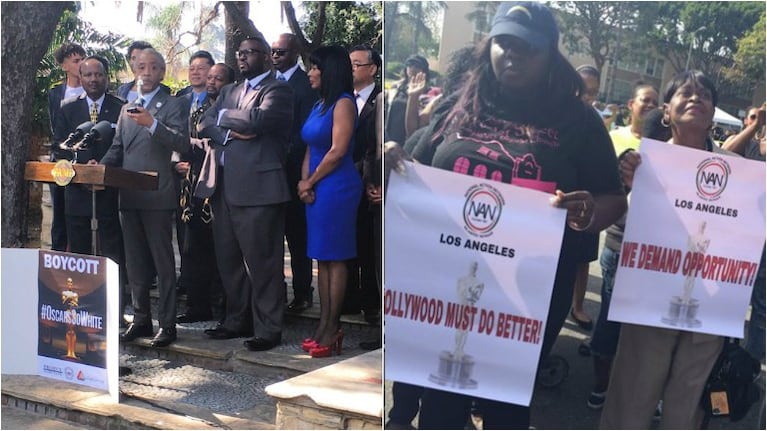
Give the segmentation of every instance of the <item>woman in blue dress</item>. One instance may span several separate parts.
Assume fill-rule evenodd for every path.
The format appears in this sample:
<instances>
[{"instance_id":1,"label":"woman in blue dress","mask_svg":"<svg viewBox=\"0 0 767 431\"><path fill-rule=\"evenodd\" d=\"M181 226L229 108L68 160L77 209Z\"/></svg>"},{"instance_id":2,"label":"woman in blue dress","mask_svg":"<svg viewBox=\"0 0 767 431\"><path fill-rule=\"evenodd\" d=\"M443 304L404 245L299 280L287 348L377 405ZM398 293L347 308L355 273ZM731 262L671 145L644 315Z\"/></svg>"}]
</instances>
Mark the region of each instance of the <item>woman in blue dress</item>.
<instances>
[{"instance_id":1,"label":"woman in blue dress","mask_svg":"<svg viewBox=\"0 0 767 431\"><path fill-rule=\"evenodd\" d=\"M306 205L308 235L307 240L307 255L318 262L318 286L321 314L319 325L313 336L304 340L301 347L313 357L324 357L340 353L343 334L340 328L340 317L347 280L346 260L356 257L356 212L362 192L362 182L352 160L357 113L352 84L352 68L348 53L342 46L325 46L314 51L310 57L311 66L308 75L311 87L320 92L320 99L313 108L302 129L302 138L308 144L302 168L302 179L298 184L298 195Z\"/></svg>"}]
</instances>

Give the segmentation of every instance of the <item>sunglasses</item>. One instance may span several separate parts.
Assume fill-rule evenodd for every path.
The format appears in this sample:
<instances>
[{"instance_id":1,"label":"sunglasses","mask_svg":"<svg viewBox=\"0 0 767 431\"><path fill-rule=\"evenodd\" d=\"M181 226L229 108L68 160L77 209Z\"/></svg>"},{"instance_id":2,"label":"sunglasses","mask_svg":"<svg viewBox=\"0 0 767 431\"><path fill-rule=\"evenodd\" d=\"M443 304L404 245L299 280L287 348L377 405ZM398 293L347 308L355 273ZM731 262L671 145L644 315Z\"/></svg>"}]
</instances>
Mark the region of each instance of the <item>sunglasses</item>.
<instances>
[{"instance_id":1,"label":"sunglasses","mask_svg":"<svg viewBox=\"0 0 767 431\"><path fill-rule=\"evenodd\" d=\"M755 114L753 114L749 116L749 119L753 120L757 118L757 115Z\"/></svg>"},{"instance_id":2,"label":"sunglasses","mask_svg":"<svg viewBox=\"0 0 767 431\"><path fill-rule=\"evenodd\" d=\"M286 55L288 51L287 49L272 49L272 55L280 57Z\"/></svg>"}]
</instances>

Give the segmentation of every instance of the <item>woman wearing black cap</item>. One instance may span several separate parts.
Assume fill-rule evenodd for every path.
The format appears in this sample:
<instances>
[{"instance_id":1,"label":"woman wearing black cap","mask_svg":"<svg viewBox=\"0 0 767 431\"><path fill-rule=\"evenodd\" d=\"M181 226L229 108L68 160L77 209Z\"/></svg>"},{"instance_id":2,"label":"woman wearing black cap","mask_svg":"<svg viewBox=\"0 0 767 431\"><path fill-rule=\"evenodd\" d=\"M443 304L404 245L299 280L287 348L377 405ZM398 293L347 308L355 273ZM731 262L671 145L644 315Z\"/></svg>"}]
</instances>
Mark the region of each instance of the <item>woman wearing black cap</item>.
<instances>
[{"instance_id":1,"label":"woman wearing black cap","mask_svg":"<svg viewBox=\"0 0 767 431\"><path fill-rule=\"evenodd\" d=\"M567 209L567 224L557 270L541 353L542 359L548 355L570 308L577 252L576 231L598 232L611 224L627 207L619 178L615 154L605 127L594 109L579 100L583 89L581 78L557 49L559 34L552 13L542 4L530 2L513 2L500 4L488 38L479 44L475 52L475 61L463 88L444 101L452 106L443 114L433 116L426 132L415 148L413 157L421 163L444 169L553 193L555 205ZM426 388L422 399L419 427L423 429L462 429L467 422L473 399L483 413L483 429L528 429L530 420L529 407ZM503 354L510 361L514 360L514 349Z\"/></svg>"},{"instance_id":2,"label":"woman wearing black cap","mask_svg":"<svg viewBox=\"0 0 767 431\"><path fill-rule=\"evenodd\" d=\"M401 80L394 84L393 93L389 99L389 108L386 117L385 129L386 139L404 145L408 135L406 128L406 113L409 95L408 90L410 82L415 79L424 80L423 84L423 88L428 88L429 65L427 60L423 57L419 55L411 55L405 62Z\"/></svg>"}]
</instances>

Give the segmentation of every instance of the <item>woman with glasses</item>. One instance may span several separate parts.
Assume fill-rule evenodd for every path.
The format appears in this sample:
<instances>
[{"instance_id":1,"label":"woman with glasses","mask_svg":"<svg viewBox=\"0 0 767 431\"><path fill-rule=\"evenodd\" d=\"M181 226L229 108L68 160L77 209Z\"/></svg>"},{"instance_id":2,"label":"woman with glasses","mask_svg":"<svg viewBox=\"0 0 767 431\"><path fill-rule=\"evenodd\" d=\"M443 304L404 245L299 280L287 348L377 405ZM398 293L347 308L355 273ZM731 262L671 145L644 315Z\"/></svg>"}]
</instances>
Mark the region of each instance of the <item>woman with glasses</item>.
<instances>
[{"instance_id":1,"label":"woman with glasses","mask_svg":"<svg viewBox=\"0 0 767 431\"><path fill-rule=\"evenodd\" d=\"M700 399L705 383L723 345L723 338L719 336L633 324L623 322L600 424L600 429L650 429L658 400L663 399L663 411L658 429L700 429L703 417ZM699 71L692 70L677 74L669 83L664 94L663 125L670 128L672 136L670 143L708 152L727 153L712 142L709 133L718 96L713 82ZM623 181L627 188L632 188L635 170L642 161L638 151L630 151L621 157L620 166Z\"/></svg>"},{"instance_id":2,"label":"woman with glasses","mask_svg":"<svg viewBox=\"0 0 767 431\"><path fill-rule=\"evenodd\" d=\"M598 232L613 222L627 207L619 179L616 160L607 131L597 113L579 99L583 89L582 79L558 50L559 34L554 17L548 8L537 2L510 2L499 5L489 36L476 48L473 65L462 88L442 102L450 107L443 113L434 115L412 155L417 161L442 169L551 193L556 206L567 209L567 224L557 269L540 357L547 358L570 308L578 253L576 231ZM530 407L427 388L422 397L419 427L423 429L462 429L468 421L473 400L483 414L483 429L528 429L530 422ZM503 357L513 361L515 351L511 345Z\"/></svg>"},{"instance_id":3,"label":"woman with glasses","mask_svg":"<svg viewBox=\"0 0 767 431\"><path fill-rule=\"evenodd\" d=\"M340 318L347 281L347 269L345 261L356 256L356 222L357 208L362 195L362 182L353 162L354 134L357 118L357 111L353 90L352 67L348 53L342 46L319 47L310 57L309 81L312 88L318 91L320 98L303 126L302 137L307 144L307 149L302 170L302 179L298 184L298 197L305 203L308 232L307 245L307 256L318 261L318 289L321 315L318 327L313 335L302 342L302 347L313 357L324 357L341 353L343 333L340 327Z\"/></svg>"}]
</instances>

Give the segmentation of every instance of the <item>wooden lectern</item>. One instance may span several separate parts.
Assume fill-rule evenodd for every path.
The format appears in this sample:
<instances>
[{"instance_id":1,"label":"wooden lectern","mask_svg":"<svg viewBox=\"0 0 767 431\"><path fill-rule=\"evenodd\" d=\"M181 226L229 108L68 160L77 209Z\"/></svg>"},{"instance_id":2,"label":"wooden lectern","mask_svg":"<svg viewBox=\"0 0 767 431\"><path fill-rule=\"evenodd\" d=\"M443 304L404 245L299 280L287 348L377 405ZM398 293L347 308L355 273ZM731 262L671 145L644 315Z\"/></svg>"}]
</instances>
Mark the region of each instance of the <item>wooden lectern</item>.
<instances>
[{"instance_id":1,"label":"wooden lectern","mask_svg":"<svg viewBox=\"0 0 767 431\"><path fill-rule=\"evenodd\" d=\"M92 254L98 255L97 233L98 229L98 222L96 216L96 192L107 186L111 187L141 190L156 190L158 186L157 172L136 172L109 166L101 165L73 164L75 174L69 184L82 184L90 186L92 193L92 215L91 219L92 241ZM52 171L57 163L45 162L27 161L25 168L25 180L49 183L55 183Z\"/></svg>"}]
</instances>

